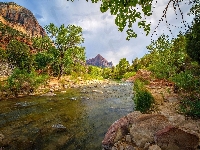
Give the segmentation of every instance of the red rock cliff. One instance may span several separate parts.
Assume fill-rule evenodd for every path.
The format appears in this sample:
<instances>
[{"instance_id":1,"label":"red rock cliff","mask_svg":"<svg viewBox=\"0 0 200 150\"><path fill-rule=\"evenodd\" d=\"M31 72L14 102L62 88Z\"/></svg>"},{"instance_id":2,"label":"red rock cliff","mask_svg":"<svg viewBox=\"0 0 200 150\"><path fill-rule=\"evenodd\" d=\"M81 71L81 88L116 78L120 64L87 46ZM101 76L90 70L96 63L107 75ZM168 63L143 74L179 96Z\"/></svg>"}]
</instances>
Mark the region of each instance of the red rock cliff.
<instances>
[{"instance_id":1,"label":"red rock cliff","mask_svg":"<svg viewBox=\"0 0 200 150\"><path fill-rule=\"evenodd\" d=\"M0 2L0 21L5 24L13 28L26 34L30 36L43 36L46 34L45 31L39 24L31 11L27 9L12 2L7 3L3 2Z\"/></svg>"}]
</instances>

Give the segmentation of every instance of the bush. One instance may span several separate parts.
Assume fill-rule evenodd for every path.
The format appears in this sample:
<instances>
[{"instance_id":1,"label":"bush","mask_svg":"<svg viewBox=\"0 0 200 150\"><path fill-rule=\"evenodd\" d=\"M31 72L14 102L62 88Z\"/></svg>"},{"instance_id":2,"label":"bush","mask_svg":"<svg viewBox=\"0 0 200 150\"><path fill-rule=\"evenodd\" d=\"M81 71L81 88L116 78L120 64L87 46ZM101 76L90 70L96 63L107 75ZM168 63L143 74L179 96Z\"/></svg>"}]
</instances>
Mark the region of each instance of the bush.
<instances>
[{"instance_id":1,"label":"bush","mask_svg":"<svg viewBox=\"0 0 200 150\"><path fill-rule=\"evenodd\" d=\"M102 71L104 71L100 68L95 66L89 66L88 69L88 73L91 79L102 79L103 78L102 75Z\"/></svg>"},{"instance_id":2,"label":"bush","mask_svg":"<svg viewBox=\"0 0 200 150\"><path fill-rule=\"evenodd\" d=\"M32 71L29 73L28 74L27 70L21 70L17 68L13 70L13 74L8 78L8 87L12 94L17 97L19 93L28 94L34 91L40 84L45 82L48 77L47 75L42 75L38 76L34 71Z\"/></svg>"},{"instance_id":3,"label":"bush","mask_svg":"<svg viewBox=\"0 0 200 150\"><path fill-rule=\"evenodd\" d=\"M200 118L200 98L196 95L198 94L192 94L190 95L185 97L181 102L180 107L180 111L187 115L197 118Z\"/></svg>"},{"instance_id":4,"label":"bush","mask_svg":"<svg viewBox=\"0 0 200 150\"><path fill-rule=\"evenodd\" d=\"M184 71L186 72L182 72L178 74L171 78L172 81L176 83L177 86L181 89L183 89L189 91L198 90L199 86L200 86L200 82L199 78L194 76L192 72L191 74L191 71Z\"/></svg>"},{"instance_id":5,"label":"bush","mask_svg":"<svg viewBox=\"0 0 200 150\"><path fill-rule=\"evenodd\" d=\"M145 85L144 83L139 80L136 80L134 83L134 88L135 94L133 99L135 104L135 109L142 112L143 113L145 113L150 110L150 107L151 109L153 102L154 104L154 99L150 92L148 92L144 85Z\"/></svg>"},{"instance_id":6,"label":"bush","mask_svg":"<svg viewBox=\"0 0 200 150\"><path fill-rule=\"evenodd\" d=\"M124 79L128 79L128 78L133 76L137 73L135 72L128 72L124 74L123 77Z\"/></svg>"}]
</instances>

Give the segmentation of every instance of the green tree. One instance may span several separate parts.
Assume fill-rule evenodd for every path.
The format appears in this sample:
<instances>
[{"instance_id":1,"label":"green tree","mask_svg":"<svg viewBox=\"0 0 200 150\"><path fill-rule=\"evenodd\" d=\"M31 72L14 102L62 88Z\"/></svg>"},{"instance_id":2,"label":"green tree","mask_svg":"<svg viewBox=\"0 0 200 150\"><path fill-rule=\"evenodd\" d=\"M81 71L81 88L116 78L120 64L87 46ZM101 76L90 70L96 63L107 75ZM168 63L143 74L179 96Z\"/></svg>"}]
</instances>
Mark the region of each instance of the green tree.
<instances>
[{"instance_id":1,"label":"green tree","mask_svg":"<svg viewBox=\"0 0 200 150\"><path fill-rule=\"evenodd\" d=\"M89 66L88 69L88 74L92 75L90 76L94 78L101 77L102 73L102 69L96 66Z\"/></svg>"},{"instance_id":2,"label":"green tree","mask_svg":"<svg viewBox=\"0 0 200 150\"><path fill-rule=\"evenodd\" d=\"M197 19L197 17L194 21L194 23L192 27L191 27L186 35L187 42L186 49L189 56L200 64L200 19Z\"/></svg>"},{"instance_id":3,"label":"green tree","mask_svg":"<svg viewBox=\"0 0 200 150\"><path fill-rule=\"evenodd\" d=\"M155 0L153 4L153 0L90 0L94 3L101 1L102 3L100 7L101 12L103 13L109 10L110 10L111 15L115 15L116 16L115 21L115 23L118 27L119 31L124 31L122 30L127 29L127 40L129 40L133 37L137 37L137 35L134 30L132 25L136 22L139 28L143 28L147 35L149 35L151 22L149 23L146 21L148 17L152 15L152 8L158 3ZM184 14L182 11L181 3L183 3L189 7L191 7L188 5L192 3L193 7L190 11L196 13L194 14L199 14L199 4L200 4L199 0L192 0L187 3L183 0L168 0L165 7L162 11L163 15L161 17L158 21L157 27L155 29L160 25L161 21L165 21L167 25L171 26L170 25L167 20L167 12L171 4L171 6L173 6L174 11L174 15L177 15L177 10L179 10L180 14L182 16L183 22L182 22L186 27L186 24L184 20ZM171 30L169 27L169 31L171 32ZM70 0L73 1L75 0Z\"/></svg>"},{"instance_id":4,"label":"green tree","mask_svg":"<svg viewBox=\"0 0 200 150\"><path fill-rule=\"evenodd\" d=\"M26 94L28 94L34 92L35 88L36 90L38 86L43 83L44 84L48 77L49 76L44 75L40 75L38 76L36 72L32 70L30 71L32 72L27 72L27 70L23 69L16 68L12 71L14 72L9 76L7 81L7 85L11 93L16 97L17 97L19 93Z\"/></svg>"},{"instance_id":5,"label":"green tree","mask_svg":"<svg viewBox=\"0 0 200 150\"><path fill-rule=\"evenodd\" d=\"M32 38L33 44L33 48L38 52L35 55L35 61L34 59L35 64L34 65L36 70L38 70L40 72L47 72L47 70L50 75L58 75L59 69L58 70L59 64L58 65L59 56L59 52L54 45L52 41L48 36L43 36L45 37L34 37Z\"/></svg>"},{"instance_id":6,"label":"green tree","mask_svg":"<svg viewBox=\"0 0 200 150\"><path fill-rule=\"evenodd\" d=\"M119 62L119 63L116 67L116 69L118 73L118 77L119 79L122 78L123 75L127 72L129 72L129 69L130 65L128 61L127 62L126 58L122 58Z\"/></svg>"},{"instance_id":7,"label":"green tree","mask_svg":"<svg viewBox=\"0 0 200 150\"><path fill-rule=\"evenodd\" d=\"M69 50L65 52L64 60L65 70L65 72L68 74L72 74L70 73L75 72L81 74L86 73L86 62L85 51L85 47L80 47L76 46L72 48L67 49Z\"/></svg>"},{"instance_id":8,"label":"green tree","mask_svg":"<svg viewBox=\"0 0 200 150\"><path fill-rule=\"evenodd\" d=\"M133 71L138 71L140 68L139 64L139 60L137 56L133 61L132 59L132 65L130 67L132 72Z\"/></svg>"},{"instance_id":9,"label":"green tree","mask_svg":"<svg viewBox=\"0 0 200 150\"><path fill-rule=\"evenodd\" d=\"M7 60L7 56L6 51L1 48L0 49L0 62L5 62Z\"/></svg>"},{"instance_id":10,"label":"green tree","mask_svg":"<svg viewBox=\"0 0 200 150\"><path fill-rule=\"evenodd\" d=\"M40 52L49 51L49 48L50 50L53 46L54 48L52 40L47 36L43 36L45 37L34 37L32 38L33 44L34 49L38 51L36 52Z\"/></svg>"},{"instance_id":11,"label":"green tree","mask_svg":"<svg viewBox=\"0 0 200 150\"><path fill-rule=\"evenodd\" d=\"M107 79L112 78L112 69L110 68L103 68L103 70L102 74L103 78Z\"/></svg>"},{"instance_id":12,"label":"green tree","mask_svg":"<svg viewBox=\"0 0 200 150\"><path fill-rule=\"evenodd\" d=\"M30 50L28 46L24 43L20 42L16 40L11 40L7 46L7 49L6 49L8 61L9 63L17 67L22 70L24 69L28 71L29 72L31 71L33 62L33 57L30 53Z\"/></svg>"},{"instance_id":13,"label":"green tree","mask_svg":"<svg viewBox=\"0 0 200 150\"><path fill-rule=\"evenodd\" d=\"M65 53L71 49L72 49L76 48L81 47L81 43L85 42L82 36L82 28L78 26L73 25L69 25L66 27L63 25L62 24L59 28L57 27L52 23L49 25L44 27L49 35L55 46L57 51L58 51L59 55L56 63L58 67L58 80L63 75L65 68L65 61L64 56L65 58Z\"/></svg>"},{"instance_id":14,"label":"green tree","mask_svg":"<svg viewBox=\"0 0 200 150\"><path fill-rule=\"evenodd\" d=\"M173 40L170 41L167 37L163 35L157 39L158 40L152 42L148 47L147 45L147 49L149 49L150 54L145 55L142 59L144 59L146 60L146 64L143 62L146 66L144 66L153 72L154 72L155 76L159 78L167 78L171 77L180 72L185 70L186 64L188 57L185 50L186 40L184 35L180 34L179 34L177 38Z\"/></svg>"},{"instance_id":15,"label":"green tree","mask_svg":"<svg viewBox=\"0 0 200 150\"><path fill-rule=\"evenodd\" d=\"M45 71L49 71L46 69L48 69L48 65L49 67L52 63L54 59L52 54L50 54L47 52L38 52L35 56L35 61L34 59L35 64L34 65L36 70L39 70L43 72Z\"/></svg>"}]
</instances>

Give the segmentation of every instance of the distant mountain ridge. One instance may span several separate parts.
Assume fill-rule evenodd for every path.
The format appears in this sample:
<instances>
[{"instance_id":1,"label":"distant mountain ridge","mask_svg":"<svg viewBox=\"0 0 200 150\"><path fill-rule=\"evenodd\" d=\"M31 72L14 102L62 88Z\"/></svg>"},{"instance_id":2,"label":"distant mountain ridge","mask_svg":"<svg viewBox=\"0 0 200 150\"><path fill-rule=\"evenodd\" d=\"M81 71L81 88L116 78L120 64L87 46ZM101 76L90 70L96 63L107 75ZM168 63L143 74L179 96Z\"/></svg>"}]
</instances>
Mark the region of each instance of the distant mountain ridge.
<instances>
[{"instance_id":1,"label":"distant mountain ridge","mask_svg":"<svg viewBox=\"0 0 200 150\"><path fill-rule=\"evenodd\" d=\"M109 67L107 68L113 67L113 63L111 62L109 62L99 54L94 58L86 60L87 65L98 66L99 67L106 68Z\"/></svg>"}]
</instances>

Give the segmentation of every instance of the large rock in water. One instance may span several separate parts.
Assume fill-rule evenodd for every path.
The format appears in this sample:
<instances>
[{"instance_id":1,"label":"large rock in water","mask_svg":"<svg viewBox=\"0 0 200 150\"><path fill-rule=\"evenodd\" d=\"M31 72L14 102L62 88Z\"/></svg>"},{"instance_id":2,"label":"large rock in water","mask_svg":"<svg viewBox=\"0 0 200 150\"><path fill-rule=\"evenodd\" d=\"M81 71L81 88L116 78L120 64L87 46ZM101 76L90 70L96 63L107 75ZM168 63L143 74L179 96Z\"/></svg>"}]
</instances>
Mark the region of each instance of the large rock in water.
<instances>
[{"instance_id":1,"label":"large rock in water","mask_svg":"<svg viewBox=\"0 0 200 150\"><path fill-rule=\"evenodd\" d=\"M177 127L172 126L169 121L164 115L146 114L141 114L141 113L137 111L132 113L131 113L124 117L123 117L112 124L105 136L104 140L102 141L102 145L104 149L109 150L114 149L118 150L119 149L123 149L123 145L116 144L118 143L122 143L124 142L120 142L122 139L126 139L127 135L132 139L126 140L124 141L126 142L127 141L129 145L135 145L137 148L142 149L148 149L148 146L151 150L156 143L157 150L159 147L163 150L195 150L198 145L199 139L199 137L193 134L185 132Z\"/></svg>"}]
</instances>

